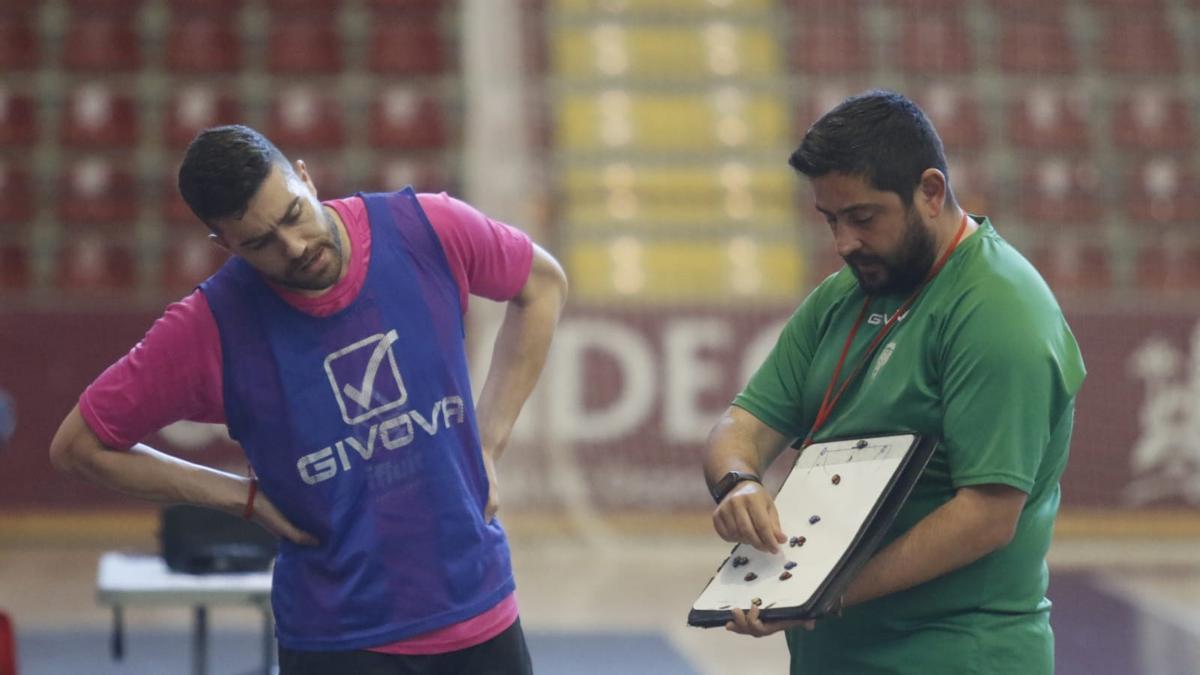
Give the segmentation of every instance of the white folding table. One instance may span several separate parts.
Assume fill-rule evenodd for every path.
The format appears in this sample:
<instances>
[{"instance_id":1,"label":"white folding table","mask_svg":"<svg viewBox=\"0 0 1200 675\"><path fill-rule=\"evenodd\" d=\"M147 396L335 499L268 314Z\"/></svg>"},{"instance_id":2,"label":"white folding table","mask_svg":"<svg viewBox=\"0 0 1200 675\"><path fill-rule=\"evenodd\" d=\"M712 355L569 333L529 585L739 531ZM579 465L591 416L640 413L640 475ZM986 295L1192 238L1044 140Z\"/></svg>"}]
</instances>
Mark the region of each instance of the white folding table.
<instances>
[{"instance_id":1,"label":"white folding table","mask_svg":"<svg viewBox=\"0 0 1200 675\"><path fill-rule=\"evenodd\" d=\"M208 675L208 607L216 605L256 606L261 610L263 618L262 651L263 659L262 674L269 675L273 672L275 655L273 618L270 605L271 571L258 572L194 575L171 571L160 556L106 552L100 557L97 581L97 598L101 604L112 607L114 619L112 647L114 657L119 658L123 655L123 609L127 606L188 606L193 608L193 623L191 641L192 675Z\"/></svg>"}]
</instances>

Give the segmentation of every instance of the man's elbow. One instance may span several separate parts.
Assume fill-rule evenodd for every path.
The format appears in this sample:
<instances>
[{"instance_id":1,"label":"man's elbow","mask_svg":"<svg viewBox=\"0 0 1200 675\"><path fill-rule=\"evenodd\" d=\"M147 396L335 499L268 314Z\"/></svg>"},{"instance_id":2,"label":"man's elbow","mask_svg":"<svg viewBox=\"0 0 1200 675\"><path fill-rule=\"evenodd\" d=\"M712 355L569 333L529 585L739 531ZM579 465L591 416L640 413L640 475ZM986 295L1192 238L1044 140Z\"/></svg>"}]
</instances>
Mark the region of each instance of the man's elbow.
<instances>
[{"instance_id":1,"label":"man's elbow","mask_svg":"<svg viewBox=\"0 0 1200 675\"><path fill-rule=\"evenodd\" d=\"M90 435L90 431L76 409L72 411L62 423L51 441L49 451L49 458L52 466L59 471L72 475L82 475L85 471L86 462L89 455L87 441Z\"/></svg>"}]
</instances>

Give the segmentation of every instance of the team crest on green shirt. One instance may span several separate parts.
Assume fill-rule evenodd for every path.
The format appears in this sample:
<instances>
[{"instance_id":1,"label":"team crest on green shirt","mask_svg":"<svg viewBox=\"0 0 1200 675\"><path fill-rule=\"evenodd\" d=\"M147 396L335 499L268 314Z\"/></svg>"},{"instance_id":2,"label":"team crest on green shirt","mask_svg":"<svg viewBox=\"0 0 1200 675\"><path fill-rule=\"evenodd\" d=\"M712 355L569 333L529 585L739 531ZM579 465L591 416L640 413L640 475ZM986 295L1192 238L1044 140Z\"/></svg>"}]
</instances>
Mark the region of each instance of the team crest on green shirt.
<instances>
[{"instance_id":1,"label":"team crest on green shirt","mask_svg":"<svg viewBox=\"0 0 1200 675\"><path fill-rule=\"evenodd\" d=\"M881 351L877 357L873 366L870 376L873 380L877 376L879 372L887 363L890 359L897 344L893 341L888 343Z\"/></svg>"}]
</instances>

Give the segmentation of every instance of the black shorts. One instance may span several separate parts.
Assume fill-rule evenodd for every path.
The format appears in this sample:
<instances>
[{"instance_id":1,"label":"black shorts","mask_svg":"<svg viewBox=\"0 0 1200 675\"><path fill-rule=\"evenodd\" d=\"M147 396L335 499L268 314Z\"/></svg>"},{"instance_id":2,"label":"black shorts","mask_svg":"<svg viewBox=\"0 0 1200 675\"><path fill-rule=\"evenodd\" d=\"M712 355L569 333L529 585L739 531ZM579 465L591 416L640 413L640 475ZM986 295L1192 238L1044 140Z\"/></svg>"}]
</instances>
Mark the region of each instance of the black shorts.
<instances>
[{"instance_id":1,"label":"black shorts","mask_svg":"<svg viewBox=\"0 0 1200 675\"><path fill-rule=\"evenodd\" d=\"M497 636L481 644L454 652L432 655L392 655L362 650L325 652L299 651L279 648L280 675L442 675L533 675L532 664L519 618L513 625Z\"/></svg>"}]
</instances>

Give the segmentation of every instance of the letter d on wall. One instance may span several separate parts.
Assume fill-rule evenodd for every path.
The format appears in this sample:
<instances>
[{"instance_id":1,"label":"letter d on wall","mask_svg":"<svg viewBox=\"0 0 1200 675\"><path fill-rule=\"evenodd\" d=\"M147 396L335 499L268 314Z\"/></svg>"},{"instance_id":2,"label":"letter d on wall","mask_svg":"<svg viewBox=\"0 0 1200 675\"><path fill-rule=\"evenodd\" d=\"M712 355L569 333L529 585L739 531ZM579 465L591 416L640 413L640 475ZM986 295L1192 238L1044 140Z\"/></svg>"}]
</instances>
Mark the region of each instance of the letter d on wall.
<instances>
[{"instance_id":1,"label":"letter d on wall","mask_svg":"<svg viewBox=\"0 0 1200 675\"><path fill-rule=\"evenodd\" d=\"M655 397L655 366L652 351L645 338L616 320L590 319L577 319L561 324L556 334L547 372L549 383L549 427L551 439L567 441L613 441L630 433L652 413ZM597 350L612 358L621 372L621 387L615 400L602 410L585 409L585 359L589 350Z\"/></svg>"}]
</instances>

